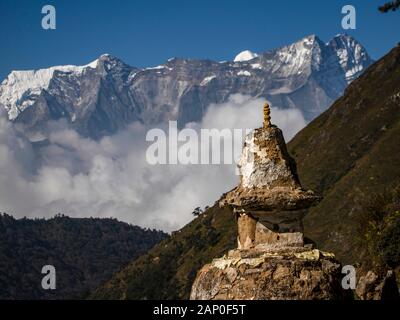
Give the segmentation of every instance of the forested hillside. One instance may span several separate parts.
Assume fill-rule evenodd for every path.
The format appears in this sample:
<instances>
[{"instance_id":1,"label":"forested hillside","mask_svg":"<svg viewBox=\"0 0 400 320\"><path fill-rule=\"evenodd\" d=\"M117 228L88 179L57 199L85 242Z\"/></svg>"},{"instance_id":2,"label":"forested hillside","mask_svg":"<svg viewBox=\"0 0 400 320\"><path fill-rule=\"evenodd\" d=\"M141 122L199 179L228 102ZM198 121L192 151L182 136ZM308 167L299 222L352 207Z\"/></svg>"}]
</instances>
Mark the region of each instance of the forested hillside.
<instances>
[{"instance_id":1,"label":"forested hillside","mask_svg":"<svg viewBox=\"0 0 400 320\"><path fill-rule=\"evenodd\" d=\"M82 298L129 262L142 254L167 236L164 232L152 230L147 230L112 219L87 218L81 219L58 216L48 220L40 219L15 219L11 216L6 214L0 214L0 299L71 299ZM44 265L53 265L56 269L56 290L43 290L41 286L42 277L41 270Z\"/></svg>"}]
</instances>

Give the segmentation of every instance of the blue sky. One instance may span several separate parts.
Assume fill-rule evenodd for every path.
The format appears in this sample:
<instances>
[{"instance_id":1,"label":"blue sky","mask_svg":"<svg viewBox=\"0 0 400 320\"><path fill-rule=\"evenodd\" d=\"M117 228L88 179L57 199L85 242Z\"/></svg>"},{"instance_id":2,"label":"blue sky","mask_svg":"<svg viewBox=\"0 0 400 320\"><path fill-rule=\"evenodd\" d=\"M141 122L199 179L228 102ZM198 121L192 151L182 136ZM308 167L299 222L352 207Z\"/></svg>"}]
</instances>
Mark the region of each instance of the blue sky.
<instances>
[{"instance_id":1,"label":"blue sky","mask_svg":"<svg viewBox=\"0 0 400 320\"><path fill-rule=\"evenodd\" d=\"M162 63L171 57L200 58L207 58L215 60L230 60L239 52L246 49L258 52L288 44L310 34L316 34L323 40L327 41L336 34L345 32L341 26L341 8L347 4L355 5L357 12L357 29L353 31L345 31L358 39L375 59L383 55L399 41L400 19L400 12L382 14L378 12L377 7L387 0L287 0L281 1L259 0L218 0L172 0L168 1L90 0L79 1L73 0L47 1L37 0L0 0L0 36L1 42L0 79L4 78L11 70L26 69L34 69L63 64L85 64L95 59L103 53L109 53L120 58L129 64L137 67L154 66ZM41 7L46 4L55 5L57 12L57 30L43 30L41 26Z\"/></svg>"}]
</instances>

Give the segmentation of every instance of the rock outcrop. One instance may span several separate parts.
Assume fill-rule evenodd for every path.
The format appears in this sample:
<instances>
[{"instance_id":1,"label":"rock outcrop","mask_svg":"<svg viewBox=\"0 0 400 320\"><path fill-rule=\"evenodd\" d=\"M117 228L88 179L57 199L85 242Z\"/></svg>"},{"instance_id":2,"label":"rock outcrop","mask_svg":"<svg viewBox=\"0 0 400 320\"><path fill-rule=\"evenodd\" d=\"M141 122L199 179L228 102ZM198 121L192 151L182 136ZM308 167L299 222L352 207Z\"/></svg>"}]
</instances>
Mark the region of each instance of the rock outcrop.
<instances>
[{"instance_id":1,"label":"rock outcrop","mask_svg":"<svg viewBox=\"0 0 400 320\"><path fill-rule=\"evenodd\" d=\"M393 270L389 270L384 274L379 275L371 270L359 278L356 289L356 294L359 299L364 300L400 300L399 291L397 286L395 274Z\"/></svg>"},{"instance_id":2,"label":"rock outcrop","mask_svg":"<svg viewBox=\"0 0 400 320\"><path fill-rule=\"evenodd\" d=\"M302 247L283 247L279 248L261 247L251 250L232 250L224 257L217 259L203 267L198 274L193 286L190 298L196 300L229 300L233 299L248 300L305 300L318 299L322 300L341 299L346 298L346 293L341 289L339 280L341 269L340 265L334 258L332 254L325 253L318 250Z\"/></svg>"},{"instance_id":3,"label":"rock outcrop","mask_svg":"<svg viewBox=\"0 0 400 320\"><path fill-rule=\"evenodd\" d=\"M268 103L264 107L264 127L256 129L246 137L241 158L238 165L241 178L238 186L223 196L219 203L221 207L228 205L232 207L237 220L238 230L238 248L204 266L199 272L192 287L191 299L340 299L347 297L341 287L340 265L332 254L322 252L309 245L304 245L302 219L307 208L321 199L311 191L302 188L297 175L295 162L288 154L281 130L271 123Z\"/></svg>"}]
</instances>

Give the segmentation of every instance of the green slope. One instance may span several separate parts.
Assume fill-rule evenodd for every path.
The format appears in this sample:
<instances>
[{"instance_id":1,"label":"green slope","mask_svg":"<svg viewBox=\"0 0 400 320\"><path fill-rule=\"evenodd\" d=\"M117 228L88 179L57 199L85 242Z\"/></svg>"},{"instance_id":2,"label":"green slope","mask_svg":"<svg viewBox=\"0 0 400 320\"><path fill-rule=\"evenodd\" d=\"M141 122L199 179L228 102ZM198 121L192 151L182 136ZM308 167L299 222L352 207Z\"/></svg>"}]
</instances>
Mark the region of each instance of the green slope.
<instances>
[{"instance_id":1,"label":"green slope","mask_svg":"<svg viewBox=\"0 0 400 320\"><path fill-rule=\"evenodd\" d=\"M343 97L337 101L329 110L319 117L297 135L289 144L289 150L296 160L300 177L304 186L315 190L323 195L323 199L319 205L311 209L305 220L305 233L323 249L334 252L344 263L361 262L365 252L362 247L357 246L357 225L363 212L364 205L373 194L380 193L400 184L400 47L397 47L371 68L359 79L350 86Z\"/></svg>"},{"instance_id":2,"label":"green slope","mask_svg":"<svg viewBox=\"0 0 400 320\"><path fill-rule=\"evenodd\" d=\"M227 208L221 210L215 205L179 231L174 233L171 237L159 243L146 254L139 258L113 277L113 279L95 291L90 298L96 299L177 299L188 298L191 286L198 270L207 262L233 248L236 242L236 225L231 211Z\"/></svg>"},{"instance_id":3,"label":"green slope","mask_svg":"<svg viewBox=\"0 0 400 320\"><path fill-rule=\"evenodd\" d=\"M296 160L299 175L304 187L312 189L322 194L324 198L319 205L311 209L305 220L305 235L314 240L321 249L334 252L341 261L353 263L368 258L366 249L359 245L358 225L363 212L364 203L373 194L381 192L400 182L400 47L396 47L386 56L369 68L360 79L353 82L343 96L327 111L301 131L288 145L289 151ZM121 299L134 299L155 298L159 299L188 298L191 285L198 269L213 258L236 246L236 225L232 214L228 208L222 209L214 206L171 237L155 247L145 255L134 261L105 285L99 288L92 294L91 298Z\"/></svg>"}]
</instances>

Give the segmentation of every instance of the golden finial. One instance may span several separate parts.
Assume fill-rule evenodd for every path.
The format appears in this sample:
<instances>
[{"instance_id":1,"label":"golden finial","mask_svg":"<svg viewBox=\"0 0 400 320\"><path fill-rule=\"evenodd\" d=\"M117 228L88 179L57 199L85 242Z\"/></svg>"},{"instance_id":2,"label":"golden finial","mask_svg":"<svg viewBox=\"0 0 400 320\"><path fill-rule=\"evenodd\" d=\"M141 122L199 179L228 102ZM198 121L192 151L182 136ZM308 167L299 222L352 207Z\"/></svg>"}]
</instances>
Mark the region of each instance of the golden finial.
<instances>
[{"instance_id":1,"label":"golden finial","mask_svg":"<svg viewBox=\"0 0 400 320\"><path fill-rule=\"evenodd\" d=\"M263 107L264 120L263 124L265 129L271 125L270 119L271 121L270 111L270 107L268 103L266 102Z\"/></svg>"}]
</instances>

